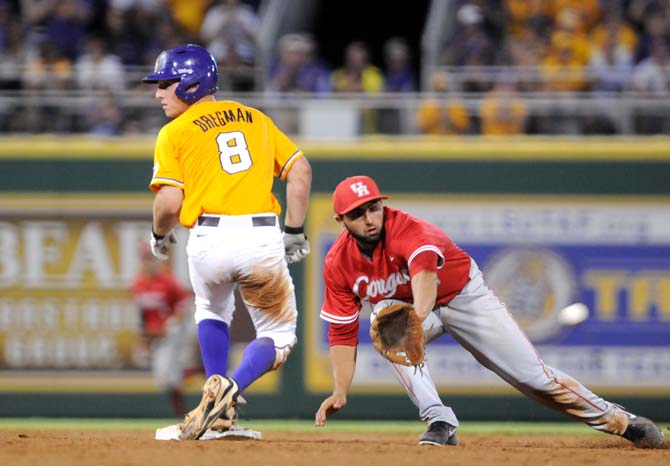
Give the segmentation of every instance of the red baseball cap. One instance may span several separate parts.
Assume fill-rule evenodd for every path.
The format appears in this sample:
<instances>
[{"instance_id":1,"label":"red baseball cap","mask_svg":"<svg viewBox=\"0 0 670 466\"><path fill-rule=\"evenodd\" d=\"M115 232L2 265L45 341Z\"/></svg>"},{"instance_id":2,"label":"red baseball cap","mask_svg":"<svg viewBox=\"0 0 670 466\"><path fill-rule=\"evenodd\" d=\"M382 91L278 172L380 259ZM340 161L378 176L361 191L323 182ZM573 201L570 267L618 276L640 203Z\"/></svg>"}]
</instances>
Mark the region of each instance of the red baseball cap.
<instances>
[{"instance_id":1,"label":"red baseball cap","mask_svg":"<svg viewBox=\"0 0 670 466\"><path fill-rule=\"evenodd\" d=\"M347 178L338 184L333 194L333 206L334 210L337 215L343 215L368 202L381 199L386 199L389 197L381 194L377 185L373 179L367 176L354 176Z\"/></svg>"}]
</instances>

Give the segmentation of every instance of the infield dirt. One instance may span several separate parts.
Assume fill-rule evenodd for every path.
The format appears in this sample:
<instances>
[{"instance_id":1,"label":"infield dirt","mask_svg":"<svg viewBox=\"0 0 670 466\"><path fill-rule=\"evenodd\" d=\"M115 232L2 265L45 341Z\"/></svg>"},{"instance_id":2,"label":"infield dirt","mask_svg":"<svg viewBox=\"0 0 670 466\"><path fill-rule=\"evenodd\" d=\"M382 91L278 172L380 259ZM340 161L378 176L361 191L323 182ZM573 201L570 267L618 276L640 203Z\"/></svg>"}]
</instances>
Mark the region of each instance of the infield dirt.
<instances>
[{"instance_id":1,"label":"infield dirt","mask_svg":"<svg viewBox=\"0 0 670 466\"><path fill-rule=\"evenodd\" d=\"M646 466L670 464L670 450L639 450L621 438L605 435L574 436L566 435L460 435L460 445L456 447L417 446L417 435L412 433L343 433L317 429L313 432L295 432L263 431L263 440L233 440L229 439L185 442L153 440L154 431L134 430L76 430L0 429L0 465L7 466L106 466L110 465L147 466L249 465L306 466L390 466L401 465L424 466L434 465L466 466L531 465Z\"/></svg>"}]
</instances>

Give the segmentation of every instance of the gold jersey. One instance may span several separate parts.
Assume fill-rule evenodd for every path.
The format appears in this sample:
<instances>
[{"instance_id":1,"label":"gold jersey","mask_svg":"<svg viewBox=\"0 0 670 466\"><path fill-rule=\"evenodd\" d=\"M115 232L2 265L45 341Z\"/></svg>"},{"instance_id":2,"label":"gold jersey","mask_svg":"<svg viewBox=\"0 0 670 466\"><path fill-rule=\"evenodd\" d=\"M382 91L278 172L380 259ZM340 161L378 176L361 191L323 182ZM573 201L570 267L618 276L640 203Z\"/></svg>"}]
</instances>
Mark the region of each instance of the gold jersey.
<instances>
[{"instance_id":1,"label":"gold jersey","mask_svg":"<svg viewBox=\"0 0 670 466\"><path fill-rule=\"evenodd\" d=\"M281 207L272 192L273 176L285 179L292 166L303 154L288 137L277 128L270 118L258 110L233 101L207 101L191 106L185 112L163 127L159 132L155 148L153 175L149 187L156 192L162 184L183 188L184 200L180 215L180 223L189 229L201 214L242 215L266 212L281 213Z\"/></svg>"}]
</instances>

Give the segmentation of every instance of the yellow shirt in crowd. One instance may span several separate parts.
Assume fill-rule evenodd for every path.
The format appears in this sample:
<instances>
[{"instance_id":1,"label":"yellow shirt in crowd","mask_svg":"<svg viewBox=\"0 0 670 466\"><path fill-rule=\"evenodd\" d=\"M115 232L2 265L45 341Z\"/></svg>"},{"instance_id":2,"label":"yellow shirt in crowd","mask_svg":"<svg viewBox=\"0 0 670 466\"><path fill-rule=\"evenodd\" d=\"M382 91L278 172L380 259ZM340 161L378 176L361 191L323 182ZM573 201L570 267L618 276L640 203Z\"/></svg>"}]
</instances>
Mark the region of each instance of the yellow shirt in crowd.
<instances>
[{"instance_id":1,"label":"yellow shirt in crowd","mask_svg":"<svg viewBox=\"0 0 670 466\"><path fill-rule=\"evenodd\" d=\"M419 109L417 115L417 125L423 134L440 135L451 135L464 133L468 128L470 124L470 118L467 110L461 102L453 99L449 99L443 102L435 100L430 100L424 103Z\"/></svg>"}]
</instances>

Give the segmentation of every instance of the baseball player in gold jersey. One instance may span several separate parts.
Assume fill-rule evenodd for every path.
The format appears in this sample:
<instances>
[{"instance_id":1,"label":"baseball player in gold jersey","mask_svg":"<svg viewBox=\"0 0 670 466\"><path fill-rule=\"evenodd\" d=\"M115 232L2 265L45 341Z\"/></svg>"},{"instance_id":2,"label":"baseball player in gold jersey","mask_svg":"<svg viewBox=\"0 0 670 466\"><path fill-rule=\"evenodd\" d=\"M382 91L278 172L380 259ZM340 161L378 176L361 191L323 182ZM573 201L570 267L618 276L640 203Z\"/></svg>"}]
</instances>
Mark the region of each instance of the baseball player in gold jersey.
<instances>
[{"instance_id":1,"label":"baseball player in gold jersey","mask_svg":"<svg viewBox=\"0 0 670 466\"><path fill-rule=\"evenodd\" d=\"M168 117L173 119L160 130L155 147L153 175L149 187L156 193L153 208L152 252L160 259L167 259L170 245L176 241L172 230L178 222L190 230L187 251L190 277L195 295L195 318L206 377L201 404L187 414L180 428L180 439L197 439L222 416L235 406L239 394L263 374L282 365L296 342L297 314L293 283L286 263L301 261L309 252L309 245L303 231L311 184L311 167L301 151L275 125L270 118L258 110L233 101L216 101L213 94L218 90L217 63L206 49L191 44L164 51L157 58L154 72L143 81L157 84L156 97ZM246 347L240 365L228 376L229 329L234 309L234 291L238 286L256 330L256 338ZM271 191L274 176L286 182L287 204L283 234L279 227L280 206Z\"/></svg>"}]
</instances>

